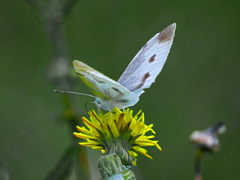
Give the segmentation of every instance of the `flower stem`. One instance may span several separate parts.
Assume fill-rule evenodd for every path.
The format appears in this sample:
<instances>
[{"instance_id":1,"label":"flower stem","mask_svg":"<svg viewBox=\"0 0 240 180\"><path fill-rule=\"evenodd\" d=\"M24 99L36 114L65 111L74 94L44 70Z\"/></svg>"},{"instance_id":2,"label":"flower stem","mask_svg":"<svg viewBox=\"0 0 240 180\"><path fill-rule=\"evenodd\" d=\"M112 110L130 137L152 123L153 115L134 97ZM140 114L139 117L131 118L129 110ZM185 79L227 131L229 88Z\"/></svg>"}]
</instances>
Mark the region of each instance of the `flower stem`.
<instances>
[{"instance_id":1,"label":"flower stem","mask_svg":"<svg viewBox=\"0 0 240 180\"><path fill-rule=\"evenodd\" d=\"M195 169L194 167L195 175L195 180L202 180L201 175L201 162L203 153L203 149L200 147L197 148L195 163Z\"/></svg>"}]
</instances>

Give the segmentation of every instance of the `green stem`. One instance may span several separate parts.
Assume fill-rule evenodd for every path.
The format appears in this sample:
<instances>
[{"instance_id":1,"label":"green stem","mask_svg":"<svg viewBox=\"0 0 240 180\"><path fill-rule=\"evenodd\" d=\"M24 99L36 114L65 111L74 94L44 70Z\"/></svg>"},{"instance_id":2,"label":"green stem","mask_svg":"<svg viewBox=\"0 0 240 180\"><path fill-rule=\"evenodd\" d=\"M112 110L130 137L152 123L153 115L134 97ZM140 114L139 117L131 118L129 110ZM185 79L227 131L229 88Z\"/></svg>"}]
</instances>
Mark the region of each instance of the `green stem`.
<instances>
[{"instance_id":1,"label":"green stem","mask_svg":"<svg viewBox=\"0 0 240 180\"><path fill-rule=\"evenodd\" d=\"M68 69L69 67L69 57L67 45L65 35L65 31L63 23L67 16L71 11L77 0L67 0L63 3L62 1L57 0L53 0L48 3L42 0L25 0L30 4L39 12L39 15L44 24L45 32L49 39L53 49L54 54L52 67L49 72L54 72L53 74L46 76L48 77L48 81L58 89L73 89L73 85L71 81L70 81ZM73 143L78 142L77 138L71 134L76 130L76 127L79 119L76 112L73 109L73 102L71 98L65 94L61 94L64 113L63 118L68 126L70 130L70 134L73 139ZM87 158L86 152L84 147L79 147L79 160L77 166L78 170L81 168L86 172L81 174L78 178L89 179L88 163Z\"/></svg>"},{"instance_id":2,"label":"green stem","mask_svg":"<svg viewBox=\"0 0 240 180\"><path fill-rule=\"evenodd\" d=\"M203 149L200 147L199 146L196 153L195 166L194 170L195 172L195 180L202 180L201 175L201 162L203 153Z\"/></svg>"}]
</instances>

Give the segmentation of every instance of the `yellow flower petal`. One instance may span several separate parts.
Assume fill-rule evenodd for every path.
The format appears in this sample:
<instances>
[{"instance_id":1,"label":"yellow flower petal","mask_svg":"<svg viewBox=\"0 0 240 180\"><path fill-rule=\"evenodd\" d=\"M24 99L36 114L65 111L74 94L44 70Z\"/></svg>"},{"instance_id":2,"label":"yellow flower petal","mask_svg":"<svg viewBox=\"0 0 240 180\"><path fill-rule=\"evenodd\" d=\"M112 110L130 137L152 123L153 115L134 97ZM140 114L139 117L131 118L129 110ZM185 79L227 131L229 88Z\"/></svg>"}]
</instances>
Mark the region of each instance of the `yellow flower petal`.
<instances>
[{"instance_id":1,"label":"yellow flower petal","mask_svg":"<svg viewBox=\"0 0 240 180\"><path fill-rule=\"evenodd\" d=\"M73 134L77 137L85 139L101 139L95 136L92 136L81 133L78 133L74 132Z\"/></svg>"},{"instance_id":2,"label":"yellow flower petal","mask_svg":"<svg viewBox=\"0 0 240 180\"><path fill-rule=\"evenodd\" d=\"M140 147L154 146L161 151L161 147L158 145L158 141L152 140L155 136L153 135L146 136L146 133L150 131L154 134L156 133L152 128L154 124L146 125L145 122L144 114L141 110L133 117L133 110L127 109L123 112L117 108L113 108L115 109L110 112L103 114L101 110L98 115L94 110L89 112L90 117L88 119L84 117L82 119L87 128L76 126L80 133L72 133L77 137L88 140L87 141L78 143L83 146L87 146L93 149L102 151L102 153L110 152L110 149L117 144L121 143L119 148L123 148L127 147L126 151L127 150L129 154L133 159L132 164L136 165L138 153L140 153L149 158L152 159L147 150Z\"/></svg>"},{"instance_id":3,"label":"yellow flower petal","mask_svg":"<svg viewBox=\"0 0 240 180\"><path fill-rule=\"evenodd\" d=\"M142 154L151 159L154 159L149 155L147 154L147 150L143 148L141 148L137 146L133 146L132 148L136 151Z\"/></svg>"},{"instance_id":4,"label":"yellow flower petal","mask_svg":"<svg viewBox=\"0 0 240 180\"><path fill-rule=\"evenodd\" d=\"M90 142L79 142L80 145L84 146L95 147L97 145L101 145L99 143L92 141Z\"/></svg>"}]
</instances>

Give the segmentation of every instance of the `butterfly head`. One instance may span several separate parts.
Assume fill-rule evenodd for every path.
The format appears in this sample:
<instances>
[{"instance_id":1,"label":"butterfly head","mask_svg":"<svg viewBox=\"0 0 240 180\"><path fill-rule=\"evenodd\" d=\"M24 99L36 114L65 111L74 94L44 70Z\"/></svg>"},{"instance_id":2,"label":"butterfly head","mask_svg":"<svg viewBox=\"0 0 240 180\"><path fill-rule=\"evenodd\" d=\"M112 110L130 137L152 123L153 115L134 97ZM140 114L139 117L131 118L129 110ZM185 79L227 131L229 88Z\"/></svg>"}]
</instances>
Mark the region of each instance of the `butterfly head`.
<instances>
[{"instance_id":1,"label":"butterfly head","mask_svg":"<svg viewBox=\"0 0 240 180\"><path fill-rule=\"evenodd\" d=\"M95 103L97 107L107 110L112 109L111 104L110 106L109 100L104 100L106 101L99 99L101 98L97 98L97 96L94 102Z\"/></svg>"}]
</instances>

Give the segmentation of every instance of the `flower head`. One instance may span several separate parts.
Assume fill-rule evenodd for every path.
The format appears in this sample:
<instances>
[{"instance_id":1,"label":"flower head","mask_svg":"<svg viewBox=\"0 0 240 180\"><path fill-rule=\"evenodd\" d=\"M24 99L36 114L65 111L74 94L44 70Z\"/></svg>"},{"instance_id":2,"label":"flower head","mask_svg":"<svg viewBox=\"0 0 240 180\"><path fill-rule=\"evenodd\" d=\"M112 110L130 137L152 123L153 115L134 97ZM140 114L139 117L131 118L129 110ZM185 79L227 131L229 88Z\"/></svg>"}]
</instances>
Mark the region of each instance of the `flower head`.
<instances>
[{"instance_id":1,"label":"flower head","mask_svg":"<svg viewBox=\"0 0 240 180\"><path fill-rule=\"evenodd\" d=\"M136 165L136 157L139 155L136 153L141 153L147 157L152 159L147 150L142 147L149 146L156 146L161 152L161 148L158 144L158 141L153 141L154 135L151 135L147 136L146 134L149 130L154 134L156 134L152 128L154 124L146 125L144 121L144 113L141 114L141 110L133 117L133 111L128 109L126 111L122 111L115 107L114 110L105 114L100 111L99 115L93 110L89 112L90 118L89 120L84 117L81 118L87 127L88 128L76 126L80 133L74 132L73 134L77 137L88 140L87 141L78 143L83 146L87 146L97 150L102 150L103 153L107 154L114 153L118 154L118 155L125 165Z\"/></svg>"},{"instance_id":2,"label":"flower head","mask_svg":"<svg viewBox=\"0 0 240 180\"><path fill-rule=\"evenodd\" d=\"M217 150L219 146L219 141L217 137L217 134L221 134L221 133L225 132L226 128L225 124L223 122L219 122L217 123L211 127L205 130L201 131L194 131L190 136L190 141L192 142L203 149L208 151L213 152L217 151Z\"/></svg>"}]
</instances>

